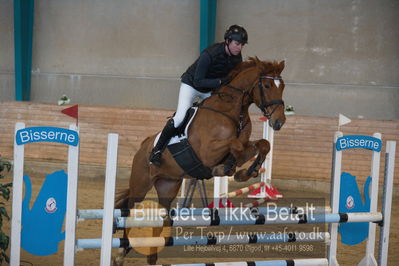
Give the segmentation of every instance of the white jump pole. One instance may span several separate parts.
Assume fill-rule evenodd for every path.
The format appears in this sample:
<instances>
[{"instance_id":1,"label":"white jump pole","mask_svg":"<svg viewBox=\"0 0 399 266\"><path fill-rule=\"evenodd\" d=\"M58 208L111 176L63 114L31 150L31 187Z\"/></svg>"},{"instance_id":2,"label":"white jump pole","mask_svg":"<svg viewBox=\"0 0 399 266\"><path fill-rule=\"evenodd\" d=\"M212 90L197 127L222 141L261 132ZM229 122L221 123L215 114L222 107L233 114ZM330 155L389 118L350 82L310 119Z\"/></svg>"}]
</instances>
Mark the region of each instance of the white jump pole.
<instances>
[{"instance_id":1,"label":"white jump pole","mask_svg":"<svg viewBox=\"0 0 399 266\"><path fill-rule=\"evenodd\" d=\"M383 224L380 231L378 265L387 265L388 255L389 236L390 230L391 209L392 203L392 195L393 185L394 171L395 161L396 141L387 141L386 147L385 168L384 176L385 176L384 180L383 203L382 207L383 219Z\"/></svg>"},{"instance_id":2,"label":"white jump pole","mask_svg":"<svg viewBox=\"0 0 399 266\"><path fill-rule=\"evenodd\" d=\"M101 254L100 265L104 266L111 265L112 243L113 229L114 197L115 199L115 188L117 168L118 142L118 134L108 134L107 158L106 165L105 183L104 196L104 213L102 227Z\"/></svg>"},{"instance_id":3,"label":"white jump pole","mask_svg":"<svg viewBox=\"0 0 399 266\"><path fill-rule=\"evenodd\" d=\"M370 174L372 178L371 184L370 199L370 212L376 212L378 204L378 191L379 181L380 159L380 152L374 151L372 153L372 158ZM377 265L377 263L374 254L375 247L376 229L376 223L369 223L369 229L367 241L366 251L366 255L358 265ZM381 140L381 133L374 133L373 136L374 137Z\"/></svg>"},{"instance_id":4,"label":"white jump pole","mask_svg":"<svg viewBox=\"0 0 399 266\"><path fill-rule=\"evenodd\" d=\"M341 169L342 163L342 151L337 151L336 145L338 138L343 136L342 132L335 132L332 150L333 154L332 169L331 177L332 183L330 191L330 206L333 213L338 213L339 211L340 182ZM337 266L339 265L336 257L337 251L338 224L329 224L329 230L331 239L331 243L328 247L328 257L329 265L333 266Z\"/></svg>"},{"instance_id":5,"label":"white jump pole","mask_svg":"<svg viewBox=\"0 0 399 266\"><path fill-rule=\"evenodd\" d=\"M270 150L266 157L265 162L264 162L262 167L266 169L266 170L262 175L262 181L269 185L271 184L272 166L273 157L274 143L274 131L272 127L270 127L268 121L264 121L263 138L269 141L270 145ZM264 187L261 193L266 193Z\"/></svg>"},{"instance_id":6,"label":"white jump pole","mask_svg":"<svg viewBox=\"0 0 399 266\"><path fill-rule=\"evenodd\" d=\"M227 194L228 192L228 176L215 176L214 179L214 208L219 208L221 202L222 204L222 205L227 207L227 198L223 198L219 195L223 194Z\"/></svg>"},{"instance_id":7,"label":"white jump pole","mask_svg":"<svg viewBox=\"0 0 399 266\"><path fill-rule=\"evenodd\" d=\"M68 177L67 200L66 210L65 227L65 234L64 257L64 266L72 266L76 263L74 263L76 249L75 248L76 227L77 219L77 204L78 182L79 156L79 149L80 143L76 146L68 145ZM69 129L75 131L79 134L79 129L74 125L70 125Z\"/></svg>"},{"instance_id":8,"label":"white jump pole","mask_svg":"<svg viewBox=\"0 0 399 266\"><path fill-rule=\"evenodd\" d=\"M10 266L16 266L20 265L20 256L21 234L22 210L22 201L23 185L24 151L24 145L17 145L15 136L16 136L18 130L25 128L25 123L16 123L15 129L14 140L14 149L13 184L12 207L11 237L10 250Z\"/></svg>"},{"instance_id":9,"label":"white jump pole","mask_svg":"<svg viewBox=\"0 0 399 266\"><path fill-rule=\"evenodd\" d=\"M270 145L270 150L266 157L265 161L262 164L262 168L266 169L265 170L265 171L261 173L261 182L265 182L266 186L263 186L260 189L260 193L259 193L255 195L248 195L248 198L258 198L263 199L269 196L266 191L266 187L271 185L272 163L273 159L274 137L274 132L273 128L269 126L268 120L264 120L266 121L263 121L263 139L265 139L269 141Z\"/></svg>"},{"instance_id":10,"label":"white jump pole","mask_svg":"<svg viewBox=\"0 0 399 266\"><path fill-rule=\"evenodd\" d=\"M182 184L180 188L180 200L183 201L185 197L186 183L187 181L186 180L188 179L184 178L183 179Z\"/></svg>"}]
</instances>

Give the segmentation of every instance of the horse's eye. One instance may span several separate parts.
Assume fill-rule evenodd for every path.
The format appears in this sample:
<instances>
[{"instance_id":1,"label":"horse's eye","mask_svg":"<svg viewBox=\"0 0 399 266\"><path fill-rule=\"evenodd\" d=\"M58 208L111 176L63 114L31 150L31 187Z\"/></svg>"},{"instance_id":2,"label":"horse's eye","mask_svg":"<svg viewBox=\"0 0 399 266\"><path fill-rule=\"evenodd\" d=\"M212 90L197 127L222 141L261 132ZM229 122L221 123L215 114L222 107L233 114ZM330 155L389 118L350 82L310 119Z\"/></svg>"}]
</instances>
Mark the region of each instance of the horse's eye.
<instances>
[{"instance_id":1,"label":"horse's eye","mask_svg":"<svg viewBox=\"0 0 399 266\"><path fill-rule=\"evenodd\" d=\"M265 88L270 88L269 84L264 84Z\"/></svg>"}]
</instances>

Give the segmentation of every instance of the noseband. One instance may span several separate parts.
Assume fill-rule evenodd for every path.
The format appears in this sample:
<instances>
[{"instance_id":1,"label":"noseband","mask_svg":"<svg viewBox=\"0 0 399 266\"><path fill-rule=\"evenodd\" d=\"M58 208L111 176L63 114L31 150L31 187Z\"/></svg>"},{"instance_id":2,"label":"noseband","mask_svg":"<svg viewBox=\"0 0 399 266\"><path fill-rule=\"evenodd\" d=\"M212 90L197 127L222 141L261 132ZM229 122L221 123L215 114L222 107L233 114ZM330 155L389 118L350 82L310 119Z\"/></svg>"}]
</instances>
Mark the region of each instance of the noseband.
<instances>
[{"instance_id":1,"label":"noseband","mask_svg":"<svg viewBox=\"0 0 399 266\"><path fill-rule=\"evenodd\" d=\"M258 87L260 91L261 101L260 108L266 118L267 117L270 121L270 119L272 115L276 110L279 105L283 105L284 107L284 101L282 100L274 100L267 102L266 101L264 93L265 86L263 85L262 80L265 79L277 80L281 81L282 79L283 78L268 76L260 76L258 83ZM268 106L269 107L273 105L276 105L270 113L267 110ZM270 88L268 85L266 88Z\"/></svg>"},{"instance_id":2,"label":"noseband","mask_svg":"<svg viewBox=\"0 0 399 266\"><path fill-rule=\"evenodd\" d=\"M264 116L268 118L270 120L272 115L276 110L279 105L283 105L284 107L284 101L282 100L278 100L266 101L266 98L264 93L264 89L268 89L271 87L267 86L265 87L262 82L262 80L266 79L275 80L281 81L283 79L279 77L265 76L260 76L258 82L258 86L260 93L260 100L261 102L259 107L261 110ZM252 93L256 85L254 85L250 91L245 91L239 88L234 87L229 84L226 85L226 86L240 92L244 95L248 95ZM271 112L268 112L268 107L272 106L275 105Z\"/></svg>"}]
</instances>

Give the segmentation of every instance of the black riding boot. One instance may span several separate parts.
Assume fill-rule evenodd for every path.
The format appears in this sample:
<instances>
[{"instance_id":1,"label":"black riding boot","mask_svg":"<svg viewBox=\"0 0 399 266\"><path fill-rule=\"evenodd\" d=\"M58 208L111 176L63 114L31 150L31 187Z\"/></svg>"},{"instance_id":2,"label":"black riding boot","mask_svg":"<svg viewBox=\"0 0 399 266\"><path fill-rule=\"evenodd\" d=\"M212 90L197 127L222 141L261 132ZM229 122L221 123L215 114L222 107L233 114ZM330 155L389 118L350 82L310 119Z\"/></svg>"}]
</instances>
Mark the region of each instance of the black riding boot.
<instances>
[{"instance_id":1,"label":"black riding boot","mask_svg":"<svg viewBox=\"0 0 399 266\"><path fill-rule=\"evenodd\" d=\"M155 146L152 150L150 154L149 159L150 164L152 164L158 167L161 165L161 157L162 153L166 147L168 142L173 135L175 134L176 130L174 126L174 121L172 117L171 119L169 119L161 133L161 134Z\"/></svg>"}]
</instances>

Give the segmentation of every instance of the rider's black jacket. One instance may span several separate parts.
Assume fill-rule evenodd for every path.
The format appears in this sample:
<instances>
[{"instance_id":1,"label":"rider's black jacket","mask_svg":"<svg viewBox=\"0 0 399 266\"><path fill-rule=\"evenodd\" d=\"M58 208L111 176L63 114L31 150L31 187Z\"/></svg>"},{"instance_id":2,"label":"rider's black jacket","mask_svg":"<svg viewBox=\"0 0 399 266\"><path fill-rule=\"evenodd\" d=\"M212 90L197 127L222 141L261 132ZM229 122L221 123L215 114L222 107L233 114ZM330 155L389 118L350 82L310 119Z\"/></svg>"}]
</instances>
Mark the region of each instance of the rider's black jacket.
<instances>
[{"instance_id":1,"label":"rider's black jacket","mask_svg":"<svg viewBox=\"0 0 399 266\"><path fill-rule=\"evenodd\" d=\"M230 56L226 53L225 48L225 43L223 42L221 43L217 43L207 48L202 52L200 56L186 71L181 77L181 81L186 84L191 86L197 90L203 93L209 92L214 89L219 87L223 78L238 64L242 62L242 58L241 53L236 56Z\"/></svg>"}]
</instances>

